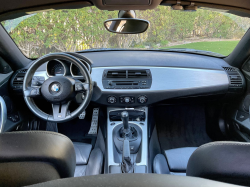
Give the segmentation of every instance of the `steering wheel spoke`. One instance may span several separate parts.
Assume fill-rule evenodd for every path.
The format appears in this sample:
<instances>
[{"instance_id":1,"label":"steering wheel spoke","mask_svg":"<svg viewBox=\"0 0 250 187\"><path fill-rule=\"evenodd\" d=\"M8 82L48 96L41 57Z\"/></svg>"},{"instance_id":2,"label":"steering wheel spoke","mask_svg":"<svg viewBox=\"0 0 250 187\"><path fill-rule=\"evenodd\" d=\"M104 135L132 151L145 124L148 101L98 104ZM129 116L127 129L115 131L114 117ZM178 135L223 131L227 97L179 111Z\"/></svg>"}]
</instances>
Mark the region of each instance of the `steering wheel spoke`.
<instances>
[{"instance_id":1,"label":"steering wheel spoke","mask_svg":"<svg viewBox=\"0 0 250 187\"><path fill-rule=\"evenodd\" d=\"M76 81L75 84L75 92L77 92L88 91L89 89L89 83L83 83L80 81Z\"/></svg>"},{"instance_id":2,"label":"steering wheel spoke","mask_svg":"<svg viewBox=\"0 0 250 187\"><path fill-rule=\"evenodd\" d=\"M62 104L52 104L53 114L54 121L55 120L62 120L66 118L68 114L68 109L70 102L69 100L69 102Z\"/></svg>"},{"instance_id":3,"label":"steering wheel spoke","mask_svg":"<svg viewBox=\"0 0 250 187\"><path fill-rule=\"evenodd\" d=\"M40 86L38 87L29 87L24 91L24 95L27 97L31 97L34 98L42 96L41 95L41 87Z\"/></svg>"}]
</instances>

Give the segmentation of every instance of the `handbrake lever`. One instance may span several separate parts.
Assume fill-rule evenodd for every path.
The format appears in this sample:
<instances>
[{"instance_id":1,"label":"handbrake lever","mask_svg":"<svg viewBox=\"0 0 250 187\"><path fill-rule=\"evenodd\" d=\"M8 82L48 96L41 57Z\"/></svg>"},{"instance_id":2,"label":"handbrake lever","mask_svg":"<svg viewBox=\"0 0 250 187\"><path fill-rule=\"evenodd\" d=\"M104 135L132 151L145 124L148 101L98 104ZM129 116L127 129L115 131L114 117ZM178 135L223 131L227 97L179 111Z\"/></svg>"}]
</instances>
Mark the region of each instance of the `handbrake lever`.
<instances>
[{"instance_id":1,"label":"handbrake lever","mask_svg":"<svg viewBox=\"0 0 250 187\"><path fill-rule=\"evenodd\" d=\"M125 137L123 143L123 147L122 160L121 169L123 173L132 173L133 171L133 165L131 161L130 152L130 144L128 139L126 138Z\"/></svg>"}]
</instances>

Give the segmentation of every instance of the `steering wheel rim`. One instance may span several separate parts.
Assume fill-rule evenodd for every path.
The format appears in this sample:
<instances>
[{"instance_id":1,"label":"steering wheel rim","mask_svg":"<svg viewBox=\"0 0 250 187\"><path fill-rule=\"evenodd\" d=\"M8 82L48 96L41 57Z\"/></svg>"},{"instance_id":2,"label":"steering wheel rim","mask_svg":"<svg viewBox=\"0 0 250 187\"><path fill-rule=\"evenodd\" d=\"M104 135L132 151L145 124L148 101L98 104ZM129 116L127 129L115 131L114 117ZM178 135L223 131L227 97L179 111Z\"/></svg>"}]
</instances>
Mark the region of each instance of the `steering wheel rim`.
<instances>
[{"instance_id":1,"label":"steering wheel rim","mask_svg":"<svg viewBox=\"0 0 250 187\"><path fill-rule=\"evenodd\" d=\"M92 97L93 91L93 85L91 77L89 72L85 65L77 58L69 54L65 53L53 53L44 56L36 60L29 68L24 78L23 87L24 100L31 111L38 117L44 120L52 122L66 122L71 120L77 117L86 109L89 104ZM69 101L65 104L63 104L63 107L65 107L66 113L60 117L59 118L60 115L56 116L54 109L59 107L57 107L53 106L56 104L52 104L52 106L53 110L53 116L44 112L38 108L33 99L33 96L31 96L31 90L33 89L31 85L32 79L37 69L43 64L54 59L65 60L74 64L79 68L81 73L84 75L85 79L85 83L83 83L82 82L85 93L85 98L78 108L74 111L69 114L67 113L68 109ZM50 79L49 77L43 84L48 80Z\"/></svg>"}]
</instances>

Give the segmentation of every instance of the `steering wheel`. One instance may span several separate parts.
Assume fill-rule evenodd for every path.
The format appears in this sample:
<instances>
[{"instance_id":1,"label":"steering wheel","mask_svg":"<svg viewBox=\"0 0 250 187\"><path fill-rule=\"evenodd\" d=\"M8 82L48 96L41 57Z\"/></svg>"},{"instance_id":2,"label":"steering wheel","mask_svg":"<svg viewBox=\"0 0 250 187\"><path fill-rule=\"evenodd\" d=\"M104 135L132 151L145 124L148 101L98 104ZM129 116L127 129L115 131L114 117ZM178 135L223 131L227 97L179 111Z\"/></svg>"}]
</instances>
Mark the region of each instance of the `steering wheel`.
<instances>
[{"instance_id":1,"label":"steering wheel","mask_svg":"<svg viewBox=\"0 0 250 187\"><path fill-rule=\"evenodd\" d=\"M23 89L24 99L29 108L35 115L44 120L54 122L65 122L75 118L79 116L87 107L92 97L93 91L93 86L90 74L88 70L84 64L77 58L69 54L65 53L52 53L44 56L36 60L29 68L24 78ZM67 61L72 63L78 67L81 73L86 78L84 83L78 80L63 76L58 76L50 77L39 87L32 87L31 84L34 74L38 67L47 62L54 59L63 60ZM53 115L47 114L38 108L33 99L33 98L41 96L51 103L53 111ZM68 108L70 103L79 92L85 92L85 98L78 108L74 111L68 114Z\"/></svg>"}]
</instances>

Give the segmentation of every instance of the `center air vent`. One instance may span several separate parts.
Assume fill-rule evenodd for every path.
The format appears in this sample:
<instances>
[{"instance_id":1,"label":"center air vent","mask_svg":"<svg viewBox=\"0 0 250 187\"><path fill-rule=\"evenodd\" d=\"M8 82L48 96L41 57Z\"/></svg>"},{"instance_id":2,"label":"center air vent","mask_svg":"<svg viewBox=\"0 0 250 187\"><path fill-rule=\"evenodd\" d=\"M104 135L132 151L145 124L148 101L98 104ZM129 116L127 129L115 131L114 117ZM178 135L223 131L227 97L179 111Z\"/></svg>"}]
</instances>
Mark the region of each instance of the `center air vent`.
<instances>
[{"instance_id":1,"label":"center air vent","mask_svg":"<svg viewBox=\"0 0 250 187\"><path fill-rule=\"evenodd\" d=\"M128 78L145 78L149 75L147 75L147 71L145 70L128 70Z\"/></svg>"},{"instance_id":2,"label":"center air vent","mask_svg":"<svg viewBox=\"0 0 250 187\"><path fill-rule=\"evenodd\" d=\"M126 70L113 70L115 71L112 70L110 71L108 71L107 74L107 78L126 78Z\"/></svg>"},{"instance_id":3,"label":"center air vent","mask_svg":"<svg viewBox=\"0 0 250 187\"><path fill-rule=\"evenodd\" d=\"M224 69L227 73L230 81L229 90L231 91L235 91L242 90L243 86L243 80L241 75L237 69L232 67L223 67Z\"/></svg>"},{"instance_id":4,"label":"center air vent","mask_svg":"<svg viewBox=\"0 0 250 187\"><path fill-rule=\"evenodd\" d=\"M25 75L27 71L28 70L20 70L15 76L13 80L13 87L17 89L22 88L23 84L23 82Z\"/></svg>"},{"instance_id":5,"label":"center air vent","mask_svg":"<svg viewBox=\"0 0 250 187\"><path fill-rule=\"evenodd\" d=\"M106 69L108 70L104 70L102 78L103 87L106 89L148 89L151 87L152 81L152 77L150 69Z\"/></svg>"}]
</instances>

